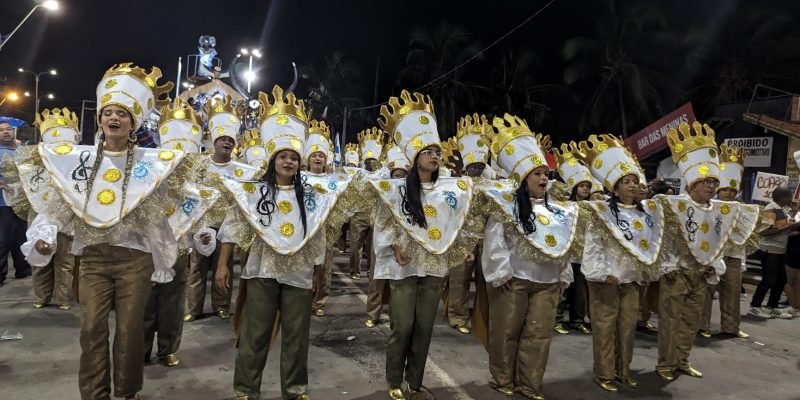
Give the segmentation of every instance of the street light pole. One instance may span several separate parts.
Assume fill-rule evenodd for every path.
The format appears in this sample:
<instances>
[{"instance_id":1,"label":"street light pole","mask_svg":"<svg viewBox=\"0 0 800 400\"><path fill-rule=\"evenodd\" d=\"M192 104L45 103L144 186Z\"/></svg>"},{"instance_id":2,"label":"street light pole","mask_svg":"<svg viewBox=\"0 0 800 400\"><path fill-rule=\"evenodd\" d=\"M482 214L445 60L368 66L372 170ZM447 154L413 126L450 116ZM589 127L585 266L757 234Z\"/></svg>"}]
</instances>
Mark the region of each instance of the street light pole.
<instances>
[{"instance_id":1,"label":"street light pole","mask_svg":"<svg viewBox=\"0 0 800 400\"><path fill-rule=\"evenodd\" d=\"M38 115L40 107L39 87L39 83L41 76L45 74L49 74L55 76L57 73L55 69L50 70L37 73L32 71L21 68L19 68L18 71L24 73L28 73L34 76L35 80L35 110L34 119ZM34 134L34 143L36 143L38 135L38 127L35 127Z\"/></svg>"},{"instance_id":2,"label":"street light pole","mask_svg":"<svg viewBox=\"0 0 800 400\"><path fill-rule=\"evenodd\" d=\"M30 11L14 29L4 40L0 41L0 51L4 46L17 31L27 20L39 7L44 7L50 10L57 10L59 6L58 2L54 0L50 0L43 3L35 5Z\"/></svg>"}]
</instances>

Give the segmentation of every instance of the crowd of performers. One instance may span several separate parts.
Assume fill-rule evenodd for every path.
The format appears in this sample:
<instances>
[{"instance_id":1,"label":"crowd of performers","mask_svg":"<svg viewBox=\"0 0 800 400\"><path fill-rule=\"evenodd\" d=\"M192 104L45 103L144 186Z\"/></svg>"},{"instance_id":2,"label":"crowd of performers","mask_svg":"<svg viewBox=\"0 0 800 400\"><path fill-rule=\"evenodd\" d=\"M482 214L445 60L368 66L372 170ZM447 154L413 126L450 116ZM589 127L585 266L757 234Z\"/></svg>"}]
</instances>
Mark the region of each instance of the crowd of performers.
<instances>
[{"instance_id":1,"label":"crowd of performers","mask_svg":"<svg viewBox=\"0 0 800 400\"><path fill-rule=\"evenodd\" d=\"M5 162L6 200L30 223L22 250L35 268L36 308L51 303L69 309L74 266L81 308L79 388L82 399L108 399L112 395L132 400L143 387L143 366L156 346L156 360L168 366L177 365L182 326L203 314L207 278L212 274L212 309L223 320L231 315L234 251L238 251L242 269L234 319L237 341L233 389L238 399L261 399L262 374L271 345L281 330L280 385L283 399L310 399L307 367L311 315L324 316L331 283L333 250L343 225L349 222L350 279L362 279L361 256L368 259L369 287L366 326L374 329L387 302L391 321L386 353L387 398L423 399L424 372L438 307L444 293L448 323L460 332L477 334L488 351L491 387L506 395L539 400L553 332L566 332L556 316L568 309L568 326L593 337L594 381L607 392L638 385L629 375L636 324L650 330L647 296L658 295L658 375L669 382L679 374L703 377L690 362L692 343L711 301L710 286L719 284L724 333L746 338L739 328L739 291L743 258L755 249L764 220L758 207L734 201L743 168L741 150L717 145L713 129L697 122L668 132L668 145L685 181L685 194L644 198L644 170L616 136L604 134L552 148L549 137L534 133L520 117L468 115L459 121L455 137L441 143L431 98L405 91L381 107L377 127L362 131L345 152L345 167L334 170L330 132L324 122L309 119L303 102L278 87L260 95L259 127L244 131L235 103L228 97L212 99L197 113L184 99L164 99L172 84L159 84L160 69L145 70L128 63L110 67L97 86L97 144L79 146L76 117L66 109L47 110L36 118L44 143L19 149L12 162ZM139 148L134 133L154 108L160 107L160 148ZM551 180L546 154L553 152L562 182ZM109 353L109 315L113 308L116 320L113 344ZM471 310L469 298L471 280L476 282L476 301ZM204 135L208 140L206 155L201 153Z\"/></svg>"}]
</instances>

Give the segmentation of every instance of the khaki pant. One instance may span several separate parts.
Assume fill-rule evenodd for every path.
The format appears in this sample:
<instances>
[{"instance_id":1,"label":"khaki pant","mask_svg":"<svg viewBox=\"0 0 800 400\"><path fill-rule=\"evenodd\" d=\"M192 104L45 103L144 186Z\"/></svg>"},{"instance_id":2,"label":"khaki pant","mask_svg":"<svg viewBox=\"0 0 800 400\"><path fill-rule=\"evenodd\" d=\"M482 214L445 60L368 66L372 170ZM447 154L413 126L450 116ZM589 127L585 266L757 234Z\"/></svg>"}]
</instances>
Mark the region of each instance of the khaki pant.
<instances>
[{"instance_id":1,"label":"khaki pant","mask_svg":"<svg viewBox=\"0 0 800 400\"><path fill-rule=\"evenodd\" d=\"M450 270L450 274L448 279L447 300L447 315L448 321L451 326L464 325L468 324L470 313L470 305L469 298L471 282L476 270L481 271L481 247L478 245L473 253L475 257L474 261L465 263L457 267Z\"/></svg>"},{"instance_id":2,"label":"khaki pant","mask_svg":"<svg viewBox=\"0 0 800 400\"><path fill-rule=\"evenodd\" d=\"M34 293L37 298L37 304L48 304L52 302L59 305L70 305L72 298L73 278L77 262L77 257L69 253L72 246L72 237L58 232L56 252L52 260L47 266L41 267L33 267L32 276Z\"/></svg>"},{"instance_id":3,"label":"khaki pant","mask_svg":"<svg viewBox=\"0 0 800 400\"><path fill-rule=\"evenodd\" d=\"M312 310L314 311L324 309L330 294L333 268L333 243L331 243L326 247L326 251L323 264L314 267L314 275L313 279L316 287L316 292L313 293L312 304Z\"/></svg>"},{"instance_id":4,"label":"khaki pant","mask_svg":"<svg viewBox=\"0 0 800 400\"><path fill-rule=\"evenodd\" d=\"M157 357L162 358L177 352L180 346L183 327L184 303L187 275L188 255L180 256L174 266L175 274L173 281L152 286L146 307L144 323L144 358L149 360L155 337L157 331Z\"/></svg>"},{"instance_id":5,"label":"khaki pant","mask_svg":"<svg viewBox=\"0 0 800 400\"><path fill-rule=\"evenodd\" d=\"M650 282L648 286L639 286L639 316L637 322L638 326L644 326L656 312L659 308L659 282Z\"/></svg>"},{"instance_id":6,"label":"khaki pant","mask_svg":"<svg viewBox=\"0 0 800 400\"><path fill-rule=\"evenodd\" d=\"M369 275L369 280L367 298L366 311L368 318L376 321L379 320L382 310L384 304L388 301L389 295L387 280L381 279L374 279L375 265L375 253L370 250Z\"/></svg>"},{"instance_id":7,"label":"khaki pant","mask_svg":"<svg viewBox=\"0 0 800 400\"><path fill-rule=\"evenodd\" d=\"M421 388L435 320L439 302L441 298L445 278L431 276L423 277L412 276L401 280L389 280L391 293L390 302L391 331L387 345L386 374L387 383L392 387L400 387L404 379L414 389Z\"/></svg>"},{"instance_id":8,"label":"khaki pant","mask_svg":"<svg viewBox=\"0 0 800 400\"><path fill-rule=\"evenodd\" d=\"M372 230L368 215L363 213L356 213L350 221L349 226L348 239L350 255L350 260L351 274L361 273L361 249L364 248L364 254L370 254L372 251ZM369 262L374 263L372 258L368 257Z\"/></svg>"},{"instance_id":9,"label":"khaki pant","mask_svg":"<svg viewBox=\"0 0 800 400\"><path fill-rule=\"evenodd\" d=\"M660 297L658 343L659 353L657 369L673 371L679 367L687 367L691 365L688 360L696 333L701 322L702 309L708 292L707 284L703 276L703 268L686 269L680 268L672 281L663 275L660 280Z\"/></svg>"},{"instance_id":10,"label":"khaki pant","mask_svg":"<svg viewBox=\"0 0 800 400\"><path fill-rule=\"evenodd\" d=\"M490 385L494 387L516 388L524 395L530 397L541 394L543 378L547 364L555 317L560 295L559 283L538 283L515 278L510 281L510 288L506 293L488 284L489 316L489 365L492 378Z\"/></svg>"},{"instance_id":11,"label":"khaki pant","mask_svg":"<svg viewBox=\"0 0 800 400\"><path fill-rule=\"evenodd\" d=\"M709 289L705 301L703 313L702 329L710 330L710 324L714 292L719 290L719 304L721 316L721 331L725 333L737 333L740 328L740 297L742 282L741 260L737 258L725 257L726 271L721 277L718 285L709 285Z\"/></svg>"},{"instance_id":12,"label":"khaki pant","mask_svg":"<svg viewBox=\"0 0 800 400\"><path fill-rule=\"evenodd\" d=\"M247 295L243 309L243 317L234 374L234 389L237 396L247 396L248 399L259 400L263 372L266 362L276 318L280 318L281 338L280 370L282 399L293 399L302 394L307 393L308 379L308 364L311 294L309 290L282 284L273 279L252 278L241 281L246 287Z\"/></svg>"},{"instance_id":13,"label":"khaki pant","mask_svg":"<svg viewBox=\"0 0 800 400\"><path fill-rule=\"evenodd\" d=\"M629 377L634 345L634 338L638 313L639 285L635 283L627 283L619 285L588 281L592 327L593 349L595 375L598 379L607 381L614 380L617 375L621 377Z\"/></svg>"},{"instance_id":14,"label":"khaki pant","mask_svg":"<svg viewBox=\"0 0 800 400\"><path fill-rule=\"evenodd\" d=\"M123 397L135 394L141 390L143 381L143 324L145 307L151 286L150 278L154 268L151 254L135 250L103 244L84 247L80 268L81 326L80 339L81 351L79 373L79 387L82 400L102 400L110 398L110 387L109 330L108 319L111 309L115 311L116 325L113 344L114 386L114 396Z\"/></svg>"},{"instance_id":15,"label":"khaki pant","mask_svg":"<svg viewBox=\"0 0 800 400\"><path fill-rule=\"evenodd\" d=\"M227 264L230 269L229 280L229 284L230 290L226 290L218 286L214 277L214 273L217 267L219 260L221 243L218 241L216 250L209 257L200 255L198 252L194 251L189 255L189 264L188 287L186 291L187 303L187 313L196 317L203 314L207 283L209 272L211 273L212 287L211 298L213 313L222 310L229 311L232 295L233 282L232 257L228 260Z\"/></svg>"}]
</instances>

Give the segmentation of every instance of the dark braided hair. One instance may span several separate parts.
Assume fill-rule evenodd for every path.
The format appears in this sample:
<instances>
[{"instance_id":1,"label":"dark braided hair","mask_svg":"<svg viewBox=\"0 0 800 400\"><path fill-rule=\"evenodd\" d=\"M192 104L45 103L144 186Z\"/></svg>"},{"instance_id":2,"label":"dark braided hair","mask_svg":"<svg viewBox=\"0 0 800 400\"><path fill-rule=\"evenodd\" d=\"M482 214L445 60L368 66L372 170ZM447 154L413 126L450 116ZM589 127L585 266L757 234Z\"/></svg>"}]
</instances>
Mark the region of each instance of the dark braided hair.
<instances>
[{"instance_id":1,"label":"dark braided hair","mask_svg":"<svg viewBox=\"0 0 800 400\"><path fill-rule=\"evenodd\" d=\"M618 204L623 202L617 195L617 191L622 180L621 178L614 186L614 188L607 202L609 209L615 218L617 227L624 232L625 239L632 240L633 236L630 232L630 223L627 221L619 219L619 208ZM645 212L641 202L635 200L635 205L637 210L645 214Z\"/></svg>"},{"instance_id":2,"label":"dark braided hair","mask_svg":"<svg viewBox=\"0 0 800 400\"><path fill-rule=\"evenodd\" d=\"M418 157L414 161L414 166L408 170L405 180L405 191L401 193L403 200L402 212L410 219L412 225L416 225L423 228L427 228L427 223L422 204L422 190L417 161ZM438 179L439 170L438 169L432 173L431 179L434 184Z\"/></svg>"},{"instance_id":3,"label":"dark braided hair","mask_svg":"<svg viewBox=\"0 0 800 400\"><path fill-rule=\"evenodd\" d=\"M520 223L526 236L536 231L536 215L533 211L533 206L530 200L530 196L527 184L523 181L516 190L516 208L515 212L518 223ZM552 212L554 211L550 205L549 205L547 192L545 192L544 200L544 204L547 209Z\"/></svg>"},{"instance_id":4,"label":"dark braided hair","mask_svg":"<svg viewBox=\"0 0 800 400\"><path fill-rule=\"evenodd\" d=\"M257 206L258 212L268 219L267 227L271 222L276 208L276 201L278 190L275 161L280 152L270 159L267 169L258 182L266 183L267 190L262 192ZM306 192L302 180L300 168L292 179L292 183L300 212L304 235L305 236L307 229L307 222L305 204L304 200ZM287 152L292 150L283 150Z\"/></svg>"}]
</instances>

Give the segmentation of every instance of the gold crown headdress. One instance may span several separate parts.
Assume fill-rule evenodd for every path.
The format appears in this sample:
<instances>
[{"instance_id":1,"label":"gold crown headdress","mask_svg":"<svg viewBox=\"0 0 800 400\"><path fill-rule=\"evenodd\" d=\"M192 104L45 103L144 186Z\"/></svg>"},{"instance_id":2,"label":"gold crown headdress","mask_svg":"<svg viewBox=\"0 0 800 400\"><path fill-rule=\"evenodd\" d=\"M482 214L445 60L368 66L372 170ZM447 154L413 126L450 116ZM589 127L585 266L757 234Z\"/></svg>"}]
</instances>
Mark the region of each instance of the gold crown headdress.
<instances>
[{"instance_id":1,"label":"gold crown headdress","mask_svg":"<svg viewBox=\"0 0 800 400\"><path fill-rule=\"evenodd\" d=\"M522 182L532 170L542 166L548 166L545 154L550 148L551 143L549 136L532 133L525 121L518 117L505 113L503 118L495 117L492 122L493 130L491 137L491 145L493 156L497 164L501 168L516 182Z\"/></svg>"},{"instance_id":2,"label":"gold crown headdress","mask_svg":"<svg viewBox=\"0 0 800 400\"><path fill-rule=\"evenodd\" d=\"M97 87L96 92L98 106L97 110L98 116L104 107L111 105L116 105L124 108L130 113L134 120L134 131L140 127L144 119L156 106L160 107L165 105L169 102L169 98L161 98L174 87L172 81L160 86L157 81L163 75L158 67L152 67L149 73L143 68L135 66L131 63L122 63L114 65L107 70Z\"/></svg>"},{"instance_id":3,"label":"gold crown headdress","mask_svg":"<svg viewBox=\"0 0 800 400\"><path fill-rule=\"evenodd\" d=\"M368 128L358 133L357 138L358 140L361 159L365 161L368 159L379 159L383 149L383 144L384 132L380 129L376 127Z\"/></svg>"},{"instance_id":4,"label":"gold crown headdress","mask_svg":"<svg viewBox=\"0 0 800 400\"><path fill-rule=\"evenodd\" d=\"M353 143L347 143L345 146L345 152L344 156L346 165L350 164L358 166L360 159L359 148L357 144Z\"/></svg>"},{"instance_id":5,"label":"gold crown headdress","mask_svg":"<svg viewBox=\"0 0 800 400\"><path fill-rule=\"evenodd\" d=\"M677 130L672 127L667 134L667 142L672 153L673 160L678 166L682 173L686 183L690 188L696 181L707 178L719 178L720 174L718 151L715 139L715 132L710 126L694 121L691 126L685 122L680 124Z\"/></svg>"},{"instance_id":6,"label":"gold crown headdress","mask_svg":"<svg viewBox=\"0 0 800 400\"><path fill-rule=\"evenodd\" d=\"M590 170L592 175L603 184L606 189L613 191L616 184L622 177L632 174L637 176L642 184L644 175L636 159L626 147L622 140L611 134L592 134L587 140L575 145L573 141L570 146L573 150L573 154L583 160Z\"/></svg>"},{"instance_id":7,"label":"gold crown headdress","mask_svg":"<svg viewBox=\"0 0 800 400\"><path fill-rule=\"evenodd\" d=\"M308 132L308 138L305 144L304 157L304 161L307 162L310 155L316 152L323 152L325 155L329 164L332 162L331 156L332 146L330 138L330 130L325 121L311 120L309 124Z\"/></svg>"},{"instance_id":8,"label":"gold crown headdress","mask_svg":"<svg viewBox=\"0 0 800 400\"><path fill-rule=\"evenodd\" d=\"M159 134L161 138L161 147L190 152L193 153L199 153L202 141L202 122L200 118L189 103L179 97L172 102L164 106L160 111L159 130Z\"/></svg>"},{"instance_id":9,"label":"gold crown headdress","mask_svg":"<svg viewBox=\"0 0 800 400\"><path fill-rule=\"evenodd\" d=\"M232 97L228 95L220 98L213 98L206 102L203 107L203 111L206 117L207 124L212 145L218 139L224 135L233 139L235 144L237 141L237 137L241 128L241 121Z\"/></svg>"},{"instance_id":10,"label":"gold crown headdress","mask_svg":"<svg viewBox=\"0 0 800 400\"><path fill-rule=\"evenodd\" d=\"M253 129L247 130L242 134L241 149L240 153L242 153L246 163L254 167L263 168L265 167L268 159L268 155L263 146L259 129L255 128Z\"/></svg>"},{"instance_id":11,"label":"gold crown headdress","mask_svg":"<svg viewBox=\"0 0 800 400\"><path fill-rule=\"evenodd\" d=\"M260 112L260 122L263 124L267 119L278 116L292 116L297 118L305 124L308 119L305 110L305 105L303 101L297 99L295 95L291 92L284 94L284 90L280 86L275 85L271 93L272 102L268 93L259 92Z\"/></svg>"},{"instance_id":12,"label":"gold crown headdress","mask_svg":"<svg viewBox=\"0 0 800 400\"><path fill-rule=\"evenodd\" d=\"M402 169L407 171L411 166L411 162L406 157L401 149L390 141L384 148L384 154L382 158L382 162L390 172L396 169Z\"/></svg>"},{"instance_id":13,"label":"gold crown headdress","mask_svg":"<svg viewBox=\"0 0 800 400\"><path fill-rule=\"evenodd\" d=\"M564 143L559 147L552 148L552 151L557 161L559 174L566 183L571 191L579 184L583 182L589 182L593 184L591 172L575 155L577 151L575 142L571 142L570 144Z\"/></svg>"},{"instance_id":14,"label":"gold crown headdress","mask_svg":"<svg viewBox=\"0 0 800 400\"><path fill-rule=\"evenodd\" d=\"M60 109L54 107L52 110L46 109L35 116L35 123L41 133L42 141L46 143L53 143L68 142L72 144L77 144L80 139L80 131L78 125L78 119L75 113L65 107Z\"/></svg>"},{"instance_id":15,"label":"gold crown headdress","mask_svg":"<svg viewBox=\"0 0 800 400\"><path fill-rule=\"evenodd\" d=\"M423 149L430 146L441 146L435 116L433 103L430 97L416 92L412 94L406 90L402 90L400 97L391 97L386 105L381 106L380 115L377 121L380 128L384 130L401 149L409 160L415 160L418 153Z\"/></svg>"},{"instance_id":16,"label":"gold crown headdress","mask_svg":"<svg viewBox=\"0 0 800 400\"><path fill-rule=\"evenodd\" d=\"M720 170L720 185L717 190L724 189L732 189L739 191L740 189L741 177L744 170L744 149L736 146L729 146L725 144L721 144L719 148Z\"/></svg>"},{"instance_id":17,"label":"gold crown headdress","mask_svg":"<svg viewBox=\"0 0 800 400\"><path fill-rule=\"evenodd\" d=\"M460 119L457 125L456 139L458 144L458 148L462 157L464 169L470 164L478 162L487 163L489 158L491 141L493 130L485 115L476 114L468 115Z\"/></svg>"}]
</instances>

